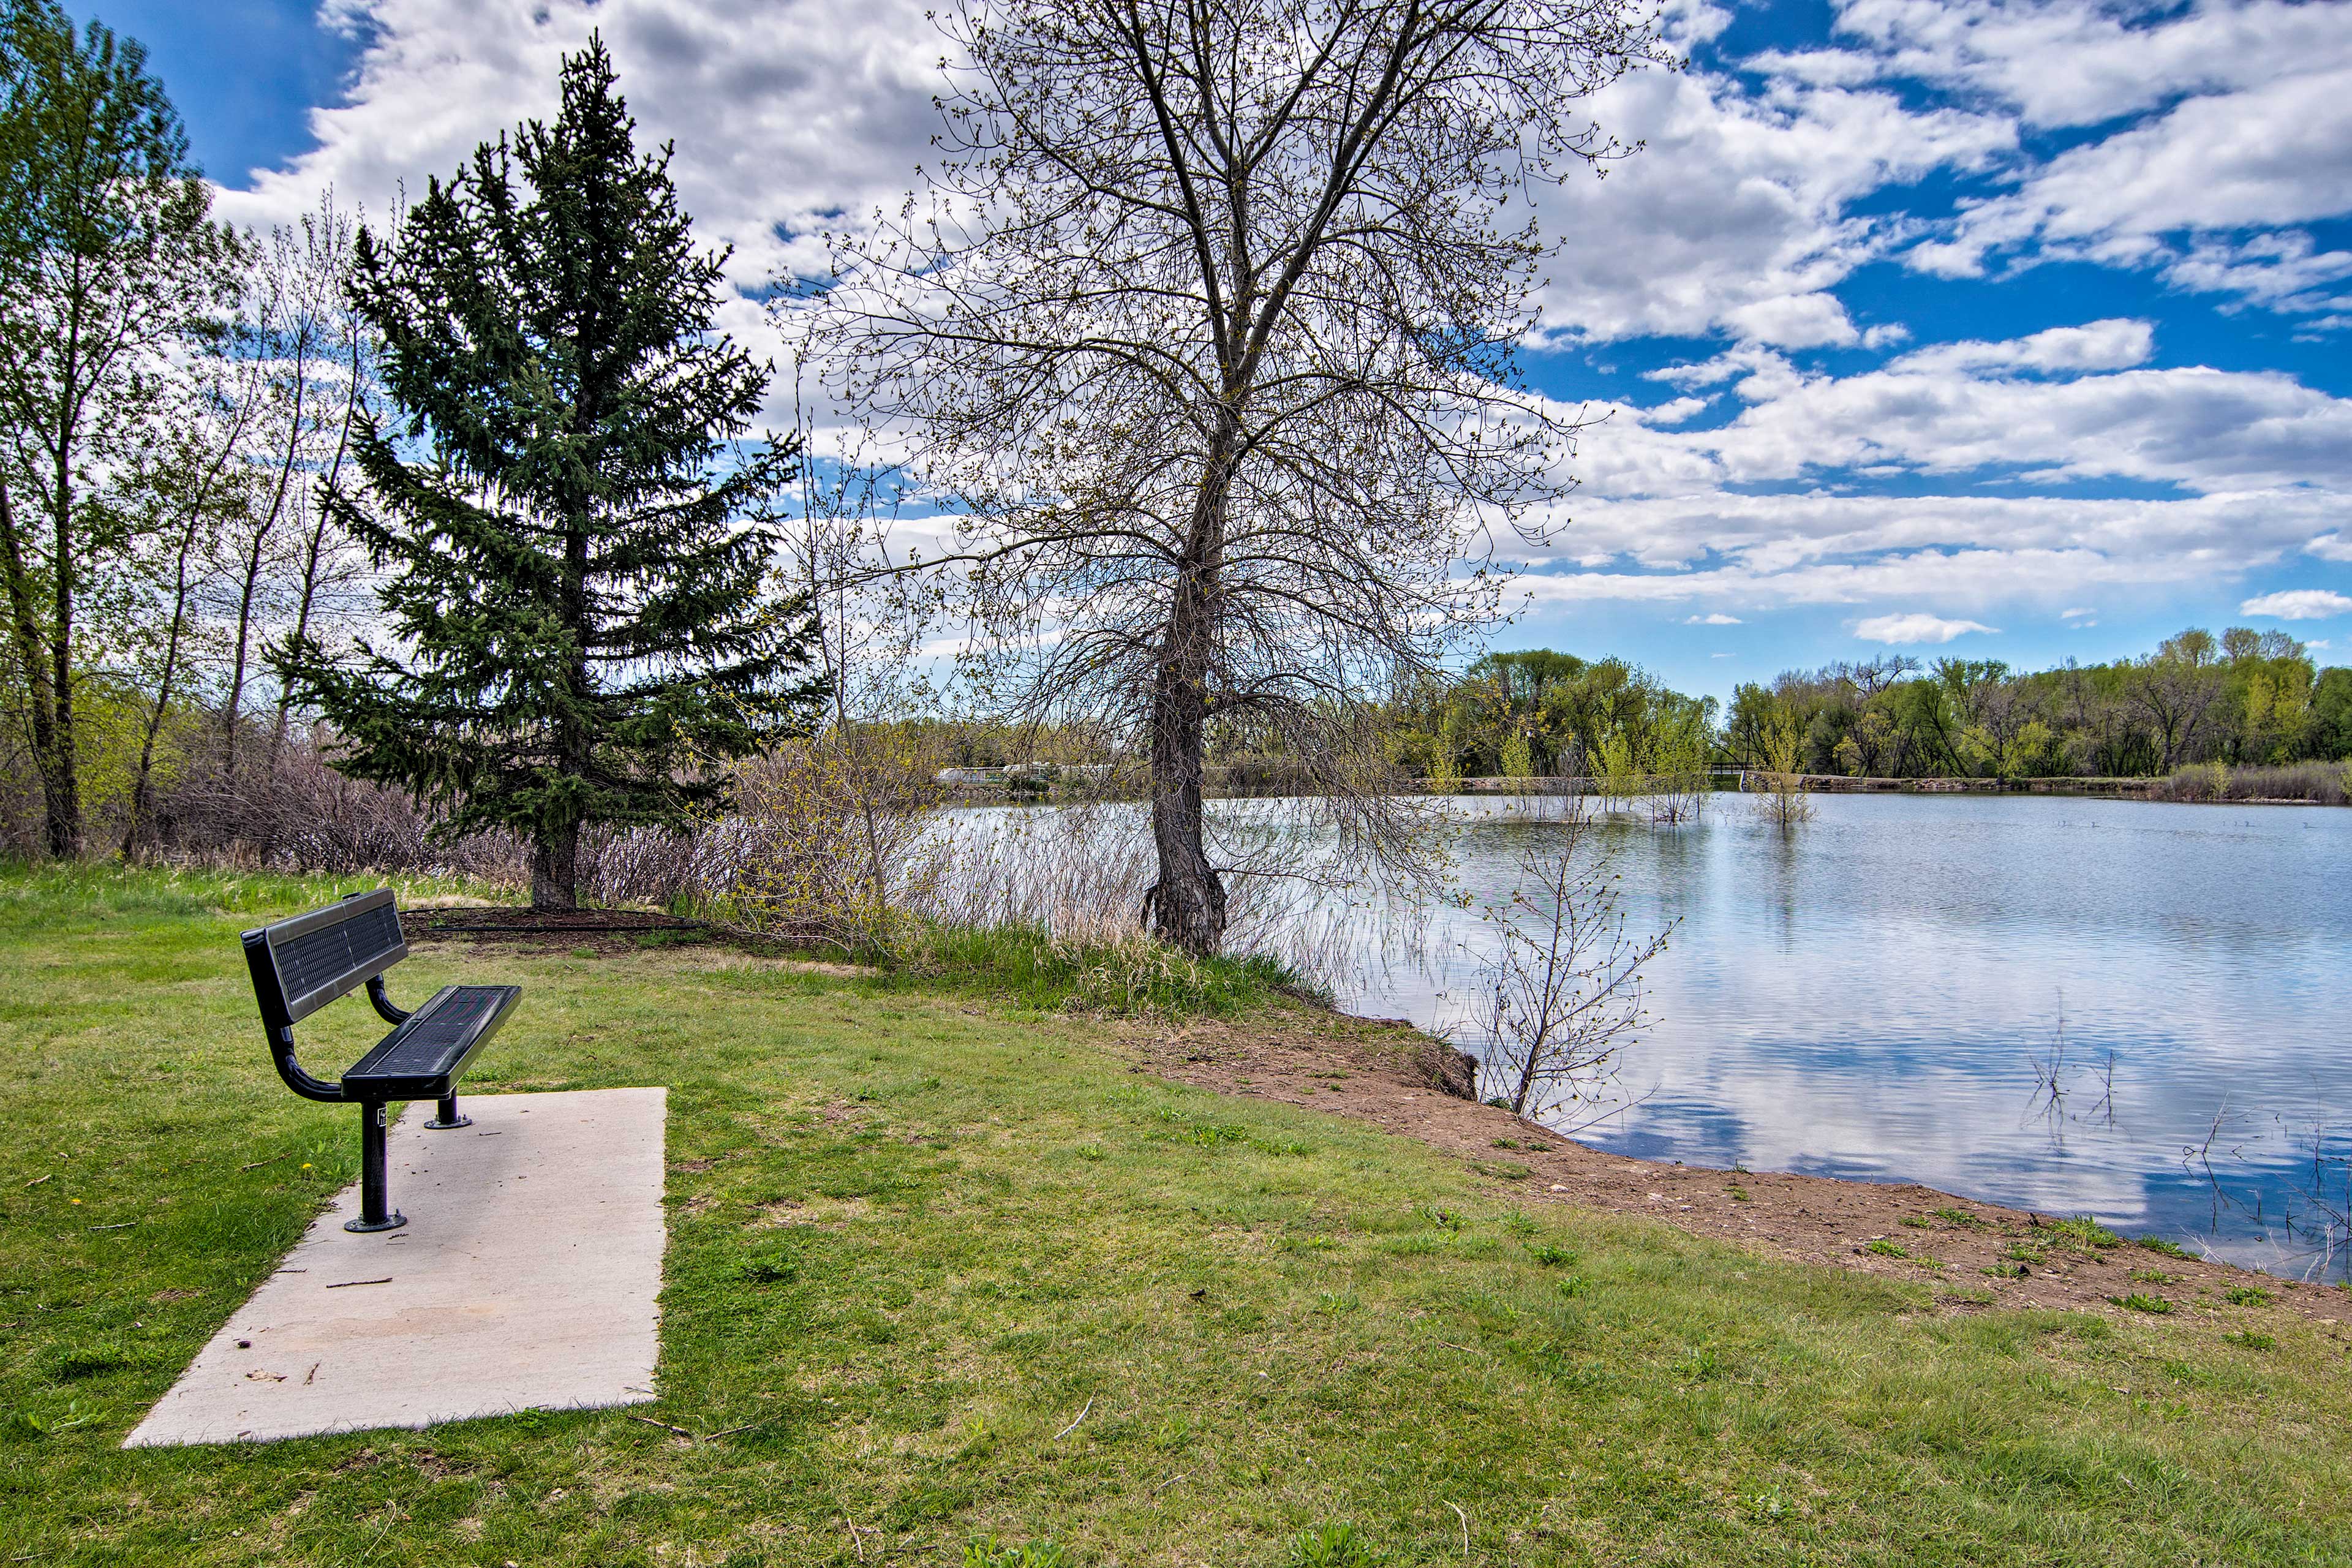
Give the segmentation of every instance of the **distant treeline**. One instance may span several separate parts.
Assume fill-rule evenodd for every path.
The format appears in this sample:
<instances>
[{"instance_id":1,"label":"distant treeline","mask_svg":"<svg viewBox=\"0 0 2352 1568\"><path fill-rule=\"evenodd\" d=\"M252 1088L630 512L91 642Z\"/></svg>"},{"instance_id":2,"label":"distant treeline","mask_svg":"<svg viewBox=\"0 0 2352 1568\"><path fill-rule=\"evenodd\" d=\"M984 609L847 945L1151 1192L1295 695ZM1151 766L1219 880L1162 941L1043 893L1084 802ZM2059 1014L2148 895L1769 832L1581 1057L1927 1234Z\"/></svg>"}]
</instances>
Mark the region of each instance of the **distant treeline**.
<instances>
[{"instance_id":1,"label":"distant treeline","mask_svg":"<svg viewBox=\"0 0 2352 1568\"><path fill-rule=\"evenodd\" d=\"M2191 764L2255 767L2352 757L2352 668L2317 668L2305 646L2284 634L2236 627L2216 636L2201 628L2186 629L2141 658L2016 674L2002 661L1946 658L1928 664L1902 656L1783 674L1769 686L1750 683L1736 689L1720 740L1721 754L1736 766L1765 767L1774 723L1794 721L1803 772L1882 777L2165 776Z\"/></svg>"},{"instance_id":2,"label":"distant treeline","mask_svg":"<svg viewBox=\"0 0 2352 1568\"><path fill-rule=\"evenodd\" d=\"M1885 656L1738 686L1727 712L1712 700L1681 694L1632 662L1539 650L1488 655L1451 679L1430 679L1395 699L1385 714L1391 755L1402 771L1424 777L1675 773L1705 765L1863 777L2166 776L2196 763L2243 768L2352 758L2352 668L2318 668L2305 647L2286 634L2237 627L2219 635L2191 627L2139 658L2017 674L2003 661Z\"/></svg>"}]
</instances>

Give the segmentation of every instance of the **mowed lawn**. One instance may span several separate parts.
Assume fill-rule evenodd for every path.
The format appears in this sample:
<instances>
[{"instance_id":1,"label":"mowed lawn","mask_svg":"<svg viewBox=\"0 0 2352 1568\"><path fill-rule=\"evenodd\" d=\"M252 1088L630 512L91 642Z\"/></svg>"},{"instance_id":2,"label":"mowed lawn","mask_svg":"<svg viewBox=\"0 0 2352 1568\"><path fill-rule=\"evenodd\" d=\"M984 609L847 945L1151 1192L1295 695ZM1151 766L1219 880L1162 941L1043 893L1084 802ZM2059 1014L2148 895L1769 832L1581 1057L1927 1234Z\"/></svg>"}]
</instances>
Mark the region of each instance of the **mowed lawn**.
<instances>
[{"instance_id":1,"label":"mowed lawn","mask_svg":"<svg viewBox=\"0 0 2352 1568\"><path fill-rule=\"evenodd\" d=\"M471 1082L483 1090L668 1085L670 1226L658 1404L245 1447L123 1452L121 1439L357 1165L352 1112L295 1100L270 1072L235 940L239 928L323 900L327 882L0 871L0 1563L625 1564L998 1562L970 1542L1062 1547L1069 1563L2334 1563L2352 1560L2352 1387L2342 1343L2273 1310L1953 1315L1912 1286L1769 1261L1670 1229L1519 1201L1453 1159L1339 1119L1173 1086L1134 1071L1102 1026L961 989L798 972L706 947L592 955L428 950L394 973L396 998L464 976L522 983L526 996ZM312 1068L340 1067L378 1031L357 999L320 1015L305 1037Z\"/></svg>"}]
</instances>

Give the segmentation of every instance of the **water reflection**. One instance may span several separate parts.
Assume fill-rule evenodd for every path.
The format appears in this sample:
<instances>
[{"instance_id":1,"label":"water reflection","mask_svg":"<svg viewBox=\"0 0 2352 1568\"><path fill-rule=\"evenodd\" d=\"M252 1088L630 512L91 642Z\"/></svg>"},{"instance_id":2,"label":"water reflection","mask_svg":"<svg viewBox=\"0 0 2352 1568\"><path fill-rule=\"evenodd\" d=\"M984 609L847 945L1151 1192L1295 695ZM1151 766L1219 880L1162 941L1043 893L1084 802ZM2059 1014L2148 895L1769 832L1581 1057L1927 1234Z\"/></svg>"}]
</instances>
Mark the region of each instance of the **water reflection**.
<instances>
[{"instance_id":1,"label":"water reflection","mask_svg":"<svg viewBox=\"0 0 2352 1568\"><path fill-rule=\"evenodd\" d=\"M1696 827L1616 826L1633 924L1683 921L1673 949L1651 972L1654 1025L1629 1072L1655 1091L1582 1138L1626 1153L1873 1179L1916 1180L1985 1199L2152 1230L2242 1261L2301 1273L2316 1262L2310 1185L2342 1141L2352 1069L2341 1049L2352 966L2352 813L2019 797L1823 796L1818 819L1784 837L1727 799ZM1440 1026L1480 937L1475 913L1433 910L1421 963L1363 964L1342 988L1345 1005ZM1521 847L1548 830L1496 804L1466 805L1458 830L1463 881L1477 901L1507 892ZM2053 1115L2034 1068L2055 1053L2063 1019L2064 1098Z\"/></svg>"}]
</instances>

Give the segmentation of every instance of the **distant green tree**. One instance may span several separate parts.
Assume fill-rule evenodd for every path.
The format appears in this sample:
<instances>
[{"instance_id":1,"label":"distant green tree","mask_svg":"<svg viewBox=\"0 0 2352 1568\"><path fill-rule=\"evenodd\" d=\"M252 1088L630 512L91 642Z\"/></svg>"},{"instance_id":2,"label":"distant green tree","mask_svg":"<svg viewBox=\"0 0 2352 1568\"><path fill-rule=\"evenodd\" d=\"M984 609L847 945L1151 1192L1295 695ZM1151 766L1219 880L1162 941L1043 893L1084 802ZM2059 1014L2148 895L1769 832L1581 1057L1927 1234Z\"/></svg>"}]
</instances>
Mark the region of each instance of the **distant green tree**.
<instances>
[{"instance_id":1,"label":"distant green tree","mask_svg":"<svg viewBox=\"0 0 2352 1568\"><path fill-rule=\"evenodd\" d=\"M405 421L390 431L363 417L353 439L364 495L333 485L323 499L391 575L382 601L405 652L360 643L338 658L306 637L281 646L281 670L341 737L342 770L451 804L448 833L508 826L532 840L534 908L574 907L579 833L589 824L675 826L727 800L723 761L758 751L813 719L814 619L805 599L772 591L772 531L755 521L797 463L797 445L770 443L720 463L761 406L769 372L712 327L726 255L697 253L667 171L669 150L641 157L601 38L562 64L561 114L478 148L469 165L414 206L391 247L362 233L354 302L385 342L384 384Z\"/></svg>"},{"instance_id":2,"label":"distant green tree","mask_svg":"<svg viewBox=\"0 0 2352 1568\"><path fill-rule=\"evenodd\" d=\"M124 488L136 482L142 426L157 416L172 350L226 300L238 246L226 230L208 221L208 191L188 159L185 132L161 83L146 71L144 49L94 23L82 31L50 0L0 0L0 579L7 633L0 667L11 679L43 799L45 848L55 857L77 856L84 845L77 689L89 662L83 645L99 618L128 619L129 572L142 507Z\"/></svg>"},{"instance_id":3,"label":"distant green tree","mask_svg":"<svg viewBox=\"0 0 2352 1568\"><path fill-rule=\"evenodd\" d=\"M2315 754L2330 760L2352 758L2352 668L2337 666L2319 672L2314 689L2312 703L2314 746Z\"/></svg>"}]
</instances>

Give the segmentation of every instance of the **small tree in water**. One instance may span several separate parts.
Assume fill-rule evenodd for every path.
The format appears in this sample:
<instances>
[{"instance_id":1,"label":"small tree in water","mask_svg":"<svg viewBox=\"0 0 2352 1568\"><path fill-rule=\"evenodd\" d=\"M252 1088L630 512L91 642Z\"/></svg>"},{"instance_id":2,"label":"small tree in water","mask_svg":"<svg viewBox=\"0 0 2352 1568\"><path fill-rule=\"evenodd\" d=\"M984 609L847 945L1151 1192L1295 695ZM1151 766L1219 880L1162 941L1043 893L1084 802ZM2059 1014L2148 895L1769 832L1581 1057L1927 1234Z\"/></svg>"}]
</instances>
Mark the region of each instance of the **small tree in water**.
<instances>
[{"instance_id":1,"label":"small tree in water","mask_svg":"<svg viewBox=\"0 0 2352 1568\"><path fill-rule=\"evenodd\" d=\"M601 39L563 63L561 115L481 147L447 186L435 181L390 247L362 233L354 302L386 342L385 383L406 424L390 432L363 418L353 438L356 462L375 510L337 486L323 500L391 574L382 602L411 653L405 658L361 644L340 660L307 638L289 642L281 658L289 684L343 737L342 770L454 804L447 833L507 826L532 839L534 908L574 908L578 835L585 824L677 826L725 801L726 776L709 763L751 753L803 726L823 683L805 679L815 626L806 600L768 591L773 531L748 521L793 473L799 443L768 444L719 472L721 449L747 429L768 384L768 369L711 329L726 255L696 253L662 153L641 158Z\"/></svg>"},{"instance_id":2,"label":"small tree in water","mask_svg":"<svg viewBox=\"0 0 2352 1568\"><path fill-rule=\"evenodd\" d=\"M1608 831L1584 796L1561 796L1558 817L1542 827L1543 846L1524 851L1517 863L1523 880L1504 903L1486 911L1500 938L1496 950L1481 961L1469 1025L1486 1046L1485 1065L1517 1116L1540 1118L1571 1106L1596 1111L1608 1101L1622 1052L1648 1018L1643 1007L1643 969L1667 947L1674 923L1645 937L1628 934Z\"/></svg>"}]
</instances>

